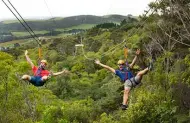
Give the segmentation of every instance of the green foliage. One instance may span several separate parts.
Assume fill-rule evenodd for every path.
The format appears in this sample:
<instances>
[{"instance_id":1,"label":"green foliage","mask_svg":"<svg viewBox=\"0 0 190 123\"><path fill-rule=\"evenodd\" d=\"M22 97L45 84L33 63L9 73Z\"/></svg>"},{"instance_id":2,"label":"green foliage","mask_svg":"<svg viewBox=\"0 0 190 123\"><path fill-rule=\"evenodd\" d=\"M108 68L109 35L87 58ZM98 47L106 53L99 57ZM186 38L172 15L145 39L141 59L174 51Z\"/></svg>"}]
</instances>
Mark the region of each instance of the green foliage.
<instances>
[{"instance_id":1,"label":"green foliage","mask_svg":"<svg viewBox=\"0 0 190 123\"><path fill-rule=\"evenodd\" d=\"M114 121L113 122L113 117L109 115L109 117L106 113L102 113L104 114L101 114L100 119L98 121L92 122L95 123L118 123Z\"/></svg>"},{"instance_id":2,"label":"green foliage","mask_svg":"<svg viewBox=\"0 0 190 123\"><path fill-rule=\"evenodd\" d=\"M27 32L12 32L13 35L17 37L22 37L31 35ZM44 30L42 31L34 31L36 35L37 34L44 34L49 32Z\"/></svg>"},{"instance_id":3,"label":"green foliage","mask_svg":"<svg viewBox=\"0 0 190 123\"><path fill-rule=\"evenodd\" d=\"M188 43L189 21L183 16L189 13L183 13L187 7L182 5L188 5L187 2L179 2L173 1L169 4L170 1L159 1L155 4L150 4L150 8L157 11L148 17L141 17L139 21L131 17L125 20L113 15L113 18L123 20L119 27L112 23L107 23L101 24L85 32L75 35L67 36L60 38L55 38L43 43L43 58L48 60L48 69L54 72L63 70L66 67L70 72L70 74L53 77L48 81L44 87L36 87L20 79L23 74L33 75L32 74L30 65L26 61L23 52L26 48L29 52L29 56L36 65L38 58L38 49L36 43L31 42L23 46L8 50L7 53L0 52L0 122L5 123L19 122L28 123L36 122L39 123L104 123L166 123L189 122L190 92L189 90L190 84L190 60L189 49L182 44ZM136 48L141 48L142 52L138 60L137 66L140 69L145 69L138 66L142 64L146 67L150 58L153 58L153 70L148 72L147 75L143 76L142 83L130 92L129 102L129 106L127 110L123 111L119 109L121 102L122 104L123 86L119 81L119 78L109 72L98 65L94 64L94 59L100 59L101 62L117 70L117 60L124 59L123 50L124 43L128 46L129 50L127 60L128 62L132 61L135 54ZM67 20L70 25L70 19L59 19L58 22L62 22ZM75 47L75 45L83 43L84 47ZM171 4L177 5L175 8L169 9ZM64 28L60 26L60 31L70 31L61 29ZM181 6L180 12L176 7ZM77 18L83 22L84 18ZM38 30L37 24L33 26ZM178 19L179 15L181 15L181 19ZM122 42L125 38L127 42ZM47 24L52 23L48 20ZM104 19L109 17L104 16ZM1 33L6 35L6 32Z\"/></svg>"},{"instance_id":4,"label":"green foliage","mask_svg":"<svg viewBox=\"0 0 190 123\"><path fill-rule=\"evenodd\" d=\"M66 123L69 121L65 120L60 119L63 117L63 113L61 109L61 107L51 106L49 107L47 107L45 111L43 113L43 122L41 121L43 123L62 123L64 121Z\"/></svg>"},{"instance_id":5,"label":"green foliage","mask_svg":"<svg viewBox=\"0 0 190 123\"><path fill-rule=\"evenodd\" d=\"M114 23L102 23L104 24L99 24L94 27L95 28L106 28L104 29L114 28L118 26Z\"/></svg>"},{"instance_id":6,"label":"green foliage","mask_svg":"<svg viewBox=\"0 0 190 123\"><path fill-rule=\"evenodd\" d=\"M184 71L182 75L183 81L184 83L188 83L189 86L190 84L190 55L187 55L185 59L184 60L187 67L185 68L187 68L186 71Z\"/></svg>"},{"instance_id":7,"label":"green foliage","mask_svg":"<svg viewBox=\"0 0 190 123\"><path fill-rule=\"evenodd\" d=\"M119 43L123 41L122 36L123 38L123 34L122 30L115 30L111 33L110 38L110 39L114 41L115 44Z\"/></svg>"},{"instance_id":8,"label":"green foliage","mask_svg":"<svg viewBox=\"0 0 190 123\"><path fill-rule=\"evenodd\" d=\"M92 107L93 101L91 99L87 99L87 100L76 101L70 102L64 102L61 107L54 106L46 107L46 108L43 113L43 117L41 122L44 123L50 123L54 122L55 123L61 123L78 122L89 122L92 117L91 118L92 111L93 111L91 107Z\"/></svg>"},{"instance_id":9,"label":"green foliage","mask_svg":"<svg viewBox=\"0 0 190 123\"><path fill-rule=\"evenodd\" d=\"M12 56L9 55L5 53L1 52L0 53L0 79L3 80L5 79L6 80L8 76L7 76L10 72L13 64L13 60Z\"/></svg>"},{"instance_id":10,"label":"green foliage","mask_svg":"<svg viewBox=\"0 0 190 123\"><path fill-rule=\"evenodd\" d=\"M87 33L88 36L95 36L102 32L101 29L97 28L94 28L90 29Z\"/></svg>"},{"instance_id":11,"label":"green foliage","mask_svg":"<svg viewBox=\"0 0 190 123\"><path fill-rule=\"evenodd\" d=\"M58 53L54 50L49 50L46 55L46 58L49 62L54 63L57 61L58 57Z\"/></svg>"},{"instance_id":12,"label":"green foliage","mask_svg":"<svg viewBox=\"0 0 190 123\"><path fill-rule=\"evenodd\" d=\"M140 89L139 91L134 95L138 97L132 97L132 99L131 99L133 103L129 108L128 111L123 114L122 114L121 118L122 116L121 122L123 122L125 121L129 123L133 123L137 122L141 123L146 122L153 122L151 123L160 122L176 122L176 120L174 117L174 116L176 112L176 108L170 98L166 97L165 96L165 95L161 93L160 94L161 90L156 90L153 92L143 90L143 94Z\"/></svg>"}]
</instances>

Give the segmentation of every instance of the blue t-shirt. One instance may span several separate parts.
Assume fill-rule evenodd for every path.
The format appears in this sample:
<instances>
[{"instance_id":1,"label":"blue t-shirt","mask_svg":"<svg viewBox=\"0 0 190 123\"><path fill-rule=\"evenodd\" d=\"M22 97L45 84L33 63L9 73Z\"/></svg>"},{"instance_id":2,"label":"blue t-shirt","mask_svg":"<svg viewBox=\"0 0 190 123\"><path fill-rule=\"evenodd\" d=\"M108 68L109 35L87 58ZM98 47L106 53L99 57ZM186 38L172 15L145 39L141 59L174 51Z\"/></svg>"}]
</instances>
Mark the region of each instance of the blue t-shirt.
<instances>
[{"instance_id":1,"label":"blue t-shirt","mask_svg":"<svg viewBox=\"0 0 190 123\"><path fill-rule=\"evenodd\" d=\"M128 71L115 70L115 74L120 77L121 81L124 82L128 79L132 78L133 76L133 75L130 71L126 70Z\"/></svg>"}]
</instances>

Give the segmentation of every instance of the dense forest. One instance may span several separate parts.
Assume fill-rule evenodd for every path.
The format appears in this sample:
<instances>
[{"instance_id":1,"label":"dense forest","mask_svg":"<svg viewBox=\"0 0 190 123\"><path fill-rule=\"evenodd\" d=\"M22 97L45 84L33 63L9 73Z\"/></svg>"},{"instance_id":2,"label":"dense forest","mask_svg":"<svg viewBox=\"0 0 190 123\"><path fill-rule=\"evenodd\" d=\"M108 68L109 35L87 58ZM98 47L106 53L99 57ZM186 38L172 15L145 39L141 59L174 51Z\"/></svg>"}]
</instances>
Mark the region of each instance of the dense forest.
<instances>
[{"instance_id":1,"label":"dense forest","mask_svg":"<svg viewBox=\"0 0 190 123\"><path fill-rule=\"evenodd\" d=\"M30 57L36 65L38 61L38 46L35 41L16 48L10 49L5 52L0 52L0 122L3 123L68 123L72 122L75 123L190 123L190 0L158 0L149 4L151 14L142 15L139 20L131 19L130 21L122 20L120 25L108 24L100 24L91 29L79 34L62 38L55 38L42 41L42 47L43 59L48 60L48 69L54 72L63 70L66 67L71 73L51 78L43 87L36 87L29 83L20 79L22 75L27 74L32 75L31 67L27 64L23 51L28 50ZM129 48L127 60L131 62L135 54L136 49L141 49L141 53L135 66L134 73L145 68L152 59L153 62L153 70L146 74L143 78L142 83L131 91L129 99L129 105L128 109L124 111L119 108L122 102L123 86L118 77L94 63L94 59L99 59L103 63L117 69L117 61L124 58L124 44ZM85 47L75 47L76 44L83 44Z\"/></svg>"}]
</instances>

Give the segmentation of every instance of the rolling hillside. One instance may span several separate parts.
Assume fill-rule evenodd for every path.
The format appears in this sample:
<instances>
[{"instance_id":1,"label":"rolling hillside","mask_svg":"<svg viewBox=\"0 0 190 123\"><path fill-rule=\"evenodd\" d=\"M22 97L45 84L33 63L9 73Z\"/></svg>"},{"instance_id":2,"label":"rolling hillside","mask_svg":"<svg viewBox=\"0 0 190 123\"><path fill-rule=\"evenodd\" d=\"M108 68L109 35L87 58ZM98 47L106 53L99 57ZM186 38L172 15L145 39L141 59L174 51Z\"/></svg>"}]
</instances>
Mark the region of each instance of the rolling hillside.
<instances>
[{"instance_id":1,"label":"rolling hillside","mask_svg":"<svg viewBox=\"0 0 190 123\"><path fill-rule=\"evenodd\" d=\"M57 17L59 18L52 18L45 20L36 20L38 19L33 20L29 20L25 19L28 24L33 30L37 36L52 36L63 35L73 33L77 33L93 27L98 24L103 23L108 23L112 22L113 23L120 24L121 21L125 19L128 20L132 16L113 15L100 16L86 15L82 15L78 16L75 16L63 18ZM24 27L16 20L8 20L0 22L0 43L15 40L26 39L31 38L30 34L26 31Z\"/></svg>"},{"instance_id":2,"label":"rolling hillside","mask_svg":"<svg viewBox=\"0 0 190 123\"><path fill-rule=\"evenodd\" d=\"M119 23L124 19L128 19L128 17L127 16L115 15L101 16L85 15L81 15L79 16L75 16L63 18L55 19L57 18L53 19L52 18L47 20L31 20L27 21L28 25L31 26L32 29L35 30L41 31L42 30L49 30L63 28L67 28L80 25L83 24L98 24L106 22L112 22ZM0 31L6 32L7 31L25 31L21 24L15 21L10 21L4 21L0 22Z\"/></svg>"}]
</instances>

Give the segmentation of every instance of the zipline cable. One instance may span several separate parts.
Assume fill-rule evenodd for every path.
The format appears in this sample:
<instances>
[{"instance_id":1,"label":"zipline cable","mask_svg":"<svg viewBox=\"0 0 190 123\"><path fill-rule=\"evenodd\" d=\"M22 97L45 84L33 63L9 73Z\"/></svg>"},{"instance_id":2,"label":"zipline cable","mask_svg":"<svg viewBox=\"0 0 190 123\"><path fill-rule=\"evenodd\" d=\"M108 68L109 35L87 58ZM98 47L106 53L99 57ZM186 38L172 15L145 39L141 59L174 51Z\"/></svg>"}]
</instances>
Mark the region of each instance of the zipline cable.
<instances>
[{"instance_id":1,"label":"zipline cable","mask_svg":"<svg viewBox=\"0 0 190 123\"><path fill-rule=\"evenodd\" d=\"M48 11L50 14L52 19L55 26L58 27L58 25L56 23L54 18L55 18L52 14L49 7L48 6L47 2L45 1L47 0L44 0L44 2Z\"/></svg>"},{"instance_id":2,"label":"zipline cable","mask_svg":"<svg viewBox=\"0 0 190 123\"><path fill-rule=\"evenodd\" d=\"M36 39L33 35L27 28L21 21L17 16L11 9L5 2L4 0L1 1L7 6L7 7L11 12L17 19L20 23L21 25L22 23L22 25L31 36L33 38L38 42L38 40L36 40Z\"/></svg>"},{"instance_id":3,"label":"zipline cable","mask_svg":"<svg viewBox=\"0 0 190 123\"><path fill-rule=\"evenodd\" d=\"M113 0L109 3L111 3L107 11L107 15L106 13L107 16L109 12L112 7L112 4ZM100 29L98 31L97 35L99 35L101 29L103 25L103 24L101 24ZM102 15L101 22L102 23L103 17Z\"/></svg>"},{"instance_id":4,"label":"zipline cable","mask_svg":"<svg viewBox=\"0 0 190 123\"><path fill-rule=\"evenodd\" d=\"M126 41L122 41L122 42L118 44L114 47L110 49L104 53L103 52L102 57L107 56L111 50L112 50L124 43ZM128 37L131 36L133 34L137 33L144 24L148 19L147 17L143 22L142 25L139 26L135 32L136 33L132 33L128 34L127 38ZM144 16L145 18L146 16L149 12L151 9L151 7L146 13ZM155 10L151 12L153 13L149 14L152 15L153 14ZM153 3L155 3L159 0L157 0ZM137 26L140 24L135 25Z\"/></svg>"},{"instance_id":5,"label":"zipline cable","mask_svg":"<svg viewBox=\"0 0 190 123\"><path fill-rule=\"evenodd\" d=\"M40 47L41 47L41 44L39 40L37 39L36 38L38 37L31 28L21 15L13 5L10 1L11 0L7 0L12 7L20 17L29 29L33 34L35 36L35 39ZM4 0L2 0L2 1L3 1Z\"/></svg>"},{"instance_id":6,"label":"zipline cable","mask_svg":"<svg viewBox=\"0 0 190 123\"><path fill-rule=\"evenodd\" d=\"M85 55L84 47L82 45L81 48L82 46L82 51L84 56L87 60L94 61L94 59L90 58ZM83 44L82 41L82 36L81 39L81 44Z\"/></svg>"},{"instance_id":7,"label":"zipline cable","mask_svg":"<svg viewBox=\"0 0 190 123\"><path fill-rule=\"evenodd\" d=\"M114 50L115 53L116 49L115 51L114 48L115 49L122 44L125 43L126 40L124 39L123 41L115 46L104 53L103 53L101 57L105 57L105 56L109 55L109 53L113 50ZM148 19L147 17L137 29L134 33L131 32L131 33L127 35L127 37L132 36L130 35L137 33L140 29L145 23ZM94 60L92 59L87 57L84 53L84 48L82 47L84 57L89 60ZM145 13L144 17L146 17L149 12L150 12L151 8L149 8L149 10ZM154 9L150 15L152 15L153 14L155 10ZM159 0L157 0L153 3L155 3ZM137 27L139 24L139 23L135 26Z\"/></svg>"},{"instance_id":8,"label":"zipline cable","mask_svg":"<svg viewBox=\"0 0 190 123\"><path fill-rule=\"evenodd\" d=\"M103 25L103 23L102 23L104 18L102 17L104 16L101 17L100 26L96 35L98 36L100 32ZM107 11L106 15L109 15L109 12L112 7L113 3L112 4L113 1L113 0L109 2L111 3ZM90 44L92 45L88 48L92 49L91 48L96 40L95 40ZM104 23L105 23L105 22L104 21ZM106 21L106 23L107 23L107 22ZM98 23L98 25L99 25L99 24Z\"/></svg>"}]
</instances>

